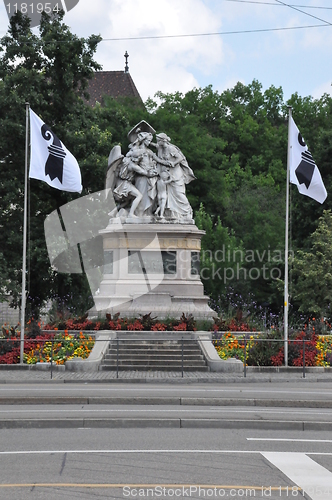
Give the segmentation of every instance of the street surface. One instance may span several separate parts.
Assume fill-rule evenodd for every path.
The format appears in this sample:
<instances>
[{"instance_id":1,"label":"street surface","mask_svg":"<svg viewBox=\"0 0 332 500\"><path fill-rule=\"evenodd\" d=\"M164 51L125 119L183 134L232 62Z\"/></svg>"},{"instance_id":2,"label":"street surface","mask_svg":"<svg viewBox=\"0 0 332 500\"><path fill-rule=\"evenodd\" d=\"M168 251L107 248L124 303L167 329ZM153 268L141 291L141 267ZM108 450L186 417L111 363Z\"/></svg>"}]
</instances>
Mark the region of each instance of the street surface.
<instances>
[{"instance_id":1,"label":"street surface","mask_svg":"<svg viewBox=\"0 0 332 500\"><path fill-rule=\"evenodd\" d=\"M265 408L260 407L253 408L241 406L231 407L216 406L144 405L90 405L1 405L0 410L0 428L6 422L15 419L20 420L29 419L27 427L38 426L42 427L46 425L37 423L51 419L55 422L47 427L120 427L119 418L125 423L129 419L128 426L137 426L136 421L140 422L138 426L147 427L151 426L166 427L216 427L232 425L226 422L231 421L235 425L236 420L242 422L246 427L267 428L270 421L274 422L273 428L278 427L287 428L300 430L300 423L320 423L323 429L332 429L332 425L324 427L323 423L332 424L332 409L298 408ZM130 422L133 418L136 422Z\"/></svg>"},{"instance_id":2,"label":"street surface","mask_svg":"<svg viewBox=\"0 0 332 500\"><path fill-rule=\"evenodd\" d=\"M66 428L91 427L119 428L124 427L211 428L321 430L332 432L332 391L327 383L315 384L245 384L198 384L194 386L189 385L155 384L70 384L43 383L39 384L9 384L0 386L0 428L14 428L23 427L48 428L61 427Z\"/></svg>"},{"instance_id":3,"label":"street surface","mask_svg":"<svg viewBox=\"0 0 332 500\"><path fill-rule=\"evenodd\" d=\"M7 397L33 397L44 398L67 397L72 398L80 396L84 398L99 397L110 397L133 398L137 397L170 398L197 398L250 399L268 399L287 400L291 401L298 400L328 401L332 402L332 382L325 382L315 383L299 379L299 381L283 383L244 383L226 383L220 384L216 383L174 384L169 380L159 384L121 383L114 384L110 383L64 383L57 381L52 381L24 384L26 383L0 384L0 401ZM24 379L24 373L20 378Z\"/></svg>"},{"instance_id":4,"label":"street surface","mask_svg":"<svg viewBox=\"0 0 332 500\"><path fill-rule=\"evenodd\" d=\"M265 498L282 499L293 498L332 499L332 440L323 432L272 431L208 429L79 429L30 429L0 430L1 449L0 488L0 498L14 500L22 498L47 500L72 499L175 498Z\"/></svg>"},{"instance_id":5,"label":"street surface","mask_svg":"<svg viewBox=\"0 0 332 500\"><path fill-rule=\"evenodd\" d=\"M0 499L17 500L21 498L51 500L69 499L180 498L254 498L332 500L332 388L330 382L310 383L294 381L286 383L180 384L165 383L159 384L56 383L52 382L0 384Z\"/></svg>"}]
</instances>

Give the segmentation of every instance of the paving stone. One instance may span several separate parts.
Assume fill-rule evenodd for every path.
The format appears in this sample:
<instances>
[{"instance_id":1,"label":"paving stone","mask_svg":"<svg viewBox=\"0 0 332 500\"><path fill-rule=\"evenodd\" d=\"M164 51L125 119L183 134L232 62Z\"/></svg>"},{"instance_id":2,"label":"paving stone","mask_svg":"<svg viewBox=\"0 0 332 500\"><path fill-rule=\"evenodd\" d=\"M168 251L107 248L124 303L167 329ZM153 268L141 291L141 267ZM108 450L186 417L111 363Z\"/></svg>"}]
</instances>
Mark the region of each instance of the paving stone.
<instances>
[{"instance_id":1,"label":"paving stone","mask_svg":"<svg viewBox=\"0 0 332 500\"><path fill-rule=\"evenodd\" d=\"M52 373L52 379L50 370L46 372L34 370L8 370L2 369L0 372L0 384L20 382L20 383L41 381L60 382L119 382L123 381L152 382L181 383L191 383L200 382L212 383L267 382L275 383L282 382L297 382L301 383L314 382L332 382L332 374L327 372L320 371L307 373L304 379L301 372L296 372L271 373L257 372L247 373L246 378L242 373L187 372L182 373L177 371L118 371L118 377L116 371L82 372L56 371Z\"/></svg>"}]
</instances>

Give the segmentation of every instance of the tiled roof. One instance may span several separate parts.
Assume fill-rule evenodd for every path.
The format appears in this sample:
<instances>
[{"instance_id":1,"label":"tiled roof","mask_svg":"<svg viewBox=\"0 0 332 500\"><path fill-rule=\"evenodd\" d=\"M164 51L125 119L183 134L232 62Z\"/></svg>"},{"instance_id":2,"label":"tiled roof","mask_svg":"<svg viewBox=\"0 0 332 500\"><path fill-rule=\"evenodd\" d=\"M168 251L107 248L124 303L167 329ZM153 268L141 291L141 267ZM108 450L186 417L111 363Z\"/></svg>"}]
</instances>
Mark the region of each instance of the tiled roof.
<instances>
[{"instance_id":1,"label":"tiled roof","mask_svg":"<svg viewBox=\"0 0 332 500\"><path fill-rule=\"evenodd\" d=\"M97 101L102 105L104 95L110 96L115 98L124 97L133 97L139 99L142 103L142 100L129 72L119 71L101 71L95 73L88 85L87 91L90 97L88 104L94 107Z\"/></svg>"}]
</instances>

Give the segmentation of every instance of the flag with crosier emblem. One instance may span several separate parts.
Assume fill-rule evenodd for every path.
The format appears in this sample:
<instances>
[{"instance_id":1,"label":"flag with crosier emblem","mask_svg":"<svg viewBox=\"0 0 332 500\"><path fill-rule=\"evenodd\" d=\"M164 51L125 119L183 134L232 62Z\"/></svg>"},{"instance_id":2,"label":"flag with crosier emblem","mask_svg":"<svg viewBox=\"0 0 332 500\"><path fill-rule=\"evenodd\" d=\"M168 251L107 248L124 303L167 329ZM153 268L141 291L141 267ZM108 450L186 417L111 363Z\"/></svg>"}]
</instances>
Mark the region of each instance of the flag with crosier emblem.
<instances>
[{"instance_id":1,"label":"flag with crosier emblem","mask_svg":"<svg viewBox=\"0 0 332 500\"><path fill-rule=\"evenodd\" d=\"M29 178L42 180L54 188L64 191L81 193L82 189L81 174L77 160L63 144L49 126L42 121L37 114L30 109L30 142L31 146Z\"/></svg>"},{"instance_id":2,"label":"flag with crosier emblem","mask_svg":"<svg viewBox=\"0 0 332 500\"><path fill-rule=\"evenodd\" d=\"M290 129L290 182L296 185L300 193L313 199L322 204L325 200L327 196L327 192L325 187L319 170L303 138L292 117L291 116Z\"/></svg>"}]
</instances>

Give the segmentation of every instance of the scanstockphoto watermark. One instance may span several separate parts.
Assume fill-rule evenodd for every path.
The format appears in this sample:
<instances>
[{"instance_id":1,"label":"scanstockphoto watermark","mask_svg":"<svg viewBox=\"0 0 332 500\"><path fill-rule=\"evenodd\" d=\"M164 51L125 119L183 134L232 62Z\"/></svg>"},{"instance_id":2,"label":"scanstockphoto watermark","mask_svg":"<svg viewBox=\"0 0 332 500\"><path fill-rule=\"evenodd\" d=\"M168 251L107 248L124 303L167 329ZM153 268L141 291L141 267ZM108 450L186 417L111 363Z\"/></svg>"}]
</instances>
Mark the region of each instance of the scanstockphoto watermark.
<instances>
[{"instance_id":1,"label":"scanstockphoto watermark","mask_svg":"<svg viewBox=\"0 0 332 500\"><path fill-rule=\"evenodd\" d=\"M35 27L39 25L42 13L44 12L49 15L58 13L61 11L67 12L74 8L79 2L79 0L57 0L45 1L31 0L26 2L22 1L8 0L4 0L4 3L9 19L13 16L19 12L29 17L31 22L31 27Z\"/></svg>"},{"instance_id":2,"label":"scanstockphoto watermark","mask_svg":"<svg viewBox=\"0 0 332 500\"><path fill-rule=\"evenodd\" d=\"M202 262L207 261L221 263L254 263L258 262L261 263L265 262L272 263L280 263L284 261L284 254L282 250L278 249L273 249L269 246L265 249L261 250L257 249L233 249L229 246L223 245L220 249L213 251L207 249L201 250L201 256ZM293 252L290 251L289 255L292 256Z\"/></svg>"},{"instance_id":3,"label":"scanstockphoto watermark","mask_svg":"<svg viewBox=\"0 0 332 500\"><path fill-rule=\"evenodd\" d=\"M278 267L274 267L270 268L268 265L264 264L260 267L251 267L248 269L242 266L238 262L235 267L219 267L214 263L212 263L211 267L203 267L200 272L201 278L205 280L211 279L214 280L221 280L225 284L235 280L240 281L244 280L245 281L250 280L255 281L262 279L267 281L274 280L278 280L282 278L282 270Z\"/></svg>"},{"instance_id":4,"label":"scanstockphoto watermark","mask_svg":"<svg viewBox=\"0 0 332 500\"><path fill-rule=\"evenodd\" d=\"M123 497L128 498L209 498L254 498L256 495L256 490L253 488L233 488L207 487L195 486L197 485L188 486L168 487L160 485L149 488L142 488L126 486L122 488Z\"/></svg>"},{"instance_id":5,"label":"scanstockphoto watermark","mask_svg":"<svg viewBox=\"0 0 332 500\"><path fill-rule=\"evenodd\" d=\"M228 246L223 245L221 248L213 252L210 250L202 250L201 255L201 264L200 275L203 280L219 280L226 284L232 281L249 280L255 281L262 279L268 281L282 279L282 271L281 267L284 263L284 252L279 249L273 249L269 246L265 249L261 250L255 249L232 249ZM289 258L293 259L293 252L289 252Z\"/></svg>"}]
</instances>

